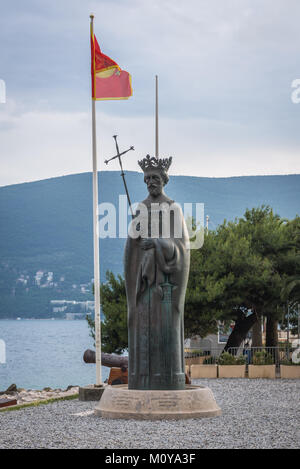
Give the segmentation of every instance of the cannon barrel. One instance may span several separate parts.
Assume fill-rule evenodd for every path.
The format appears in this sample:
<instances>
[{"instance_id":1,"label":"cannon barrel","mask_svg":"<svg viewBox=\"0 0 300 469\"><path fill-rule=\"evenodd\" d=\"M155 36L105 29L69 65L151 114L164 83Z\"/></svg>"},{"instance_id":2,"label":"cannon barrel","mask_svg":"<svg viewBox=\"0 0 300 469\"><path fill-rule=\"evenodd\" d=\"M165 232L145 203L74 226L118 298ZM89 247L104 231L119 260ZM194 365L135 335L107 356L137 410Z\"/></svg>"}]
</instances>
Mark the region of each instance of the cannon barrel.
<instances>
[{"instance_id":1,"label":"cannon barrel","mask_svg":"<svg viewBox=\"0 0 300 469\"><path fill-rule=\"evenodd\" d=\"M102 351L101 356L101 363L103 366L110 367L128 368L128 356L121 356L113 354L103 353ZM83 359L85 363L96 363L96 356L95 351L88 349L84 352Z\"/></svg>"}]
</instances>

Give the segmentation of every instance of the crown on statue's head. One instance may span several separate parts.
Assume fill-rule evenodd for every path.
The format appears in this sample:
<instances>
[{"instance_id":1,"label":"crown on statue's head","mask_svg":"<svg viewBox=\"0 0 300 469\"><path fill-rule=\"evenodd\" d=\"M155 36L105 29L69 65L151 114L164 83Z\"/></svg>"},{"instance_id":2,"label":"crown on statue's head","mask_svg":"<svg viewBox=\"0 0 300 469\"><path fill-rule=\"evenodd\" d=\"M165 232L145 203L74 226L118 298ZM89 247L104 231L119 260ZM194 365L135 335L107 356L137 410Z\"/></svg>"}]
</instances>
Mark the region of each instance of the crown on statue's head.
<instances>
[{"instance_id":1,"label":"crown on statue's head","mask_svg":"<svg viewBox=\"0 0 300 469\"><path fill-rule=\"evenodd\" d=\"M166 173L171 165L172 161L172 157L166 158L161 158L151 157L148 154L145 158L137 162L143 171L144 172L152 169L156 169L162 171Z\"/></svg>"}]
</instances>

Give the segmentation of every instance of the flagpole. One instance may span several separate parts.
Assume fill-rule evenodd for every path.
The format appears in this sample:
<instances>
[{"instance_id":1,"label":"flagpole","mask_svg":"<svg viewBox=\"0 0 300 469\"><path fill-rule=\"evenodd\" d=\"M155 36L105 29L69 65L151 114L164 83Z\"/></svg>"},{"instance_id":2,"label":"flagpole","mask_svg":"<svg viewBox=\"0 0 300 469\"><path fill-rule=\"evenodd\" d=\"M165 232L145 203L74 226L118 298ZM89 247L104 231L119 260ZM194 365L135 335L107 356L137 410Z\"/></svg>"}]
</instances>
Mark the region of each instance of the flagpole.
<instances>
[{"instance_id":1,"label":"flagpole","mask_svg":"<svg viewBox=\"0 0 300 469\"><path fill-rule=\"evenodd\" d=\"M93 234L94 256L94 293L95 315L95 338L96 360L96 386L102 386L101 367L101 328L100 305L100 266L99 243L99 231L98 208L98 180L97 159L96 124L96 117L95 100L92 95L92 142L93 164ZM93 25L94 15L90 15L91 38L94 38L94 32ZM93 59L92 66L94 67L95 56Z\"/></svg>"},{"instance_id":2,"label":"flagpole","mask_svg":"<svg viewBox=\"0 0 300 469\"><path fill-rule=\"evenodd\" d=\"M158 77L156 74L155 79L155 154L156 158L159 158L159 152L158 133Z\"/></svg>"}]
</instances>

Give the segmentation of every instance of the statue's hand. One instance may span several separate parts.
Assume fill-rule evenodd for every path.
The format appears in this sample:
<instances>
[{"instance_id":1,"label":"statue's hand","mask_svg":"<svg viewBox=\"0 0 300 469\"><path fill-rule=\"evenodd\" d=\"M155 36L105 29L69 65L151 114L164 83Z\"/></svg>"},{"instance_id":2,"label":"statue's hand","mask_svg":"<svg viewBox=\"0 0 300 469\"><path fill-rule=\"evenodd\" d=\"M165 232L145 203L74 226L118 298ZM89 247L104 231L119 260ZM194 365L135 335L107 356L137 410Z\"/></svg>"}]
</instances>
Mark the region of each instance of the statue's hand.
<instances>
[{"instance_id":1,"label":"statue's hand","mask_svg":"<svg viewBox=\"0 0 300 469\"><path fill-rule=\"evenodd\" d=\"M153 239L149 238L145 238L141 240L141 245L142 249L146 250L148 249L155 248L155 244Z\"/></svg>"}]
</instances>

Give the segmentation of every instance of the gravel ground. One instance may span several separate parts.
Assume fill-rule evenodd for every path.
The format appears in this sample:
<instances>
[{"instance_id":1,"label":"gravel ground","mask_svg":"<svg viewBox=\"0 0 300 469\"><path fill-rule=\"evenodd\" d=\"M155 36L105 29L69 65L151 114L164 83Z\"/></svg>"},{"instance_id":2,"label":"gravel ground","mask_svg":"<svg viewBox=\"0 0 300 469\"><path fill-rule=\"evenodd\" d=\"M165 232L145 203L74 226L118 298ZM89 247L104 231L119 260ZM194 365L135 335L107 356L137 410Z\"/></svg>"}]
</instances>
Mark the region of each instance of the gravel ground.
<instances>
[{"instance_id":1,"label":"gravel ground","mask_svg":"<svg viewBox=\"0 0 300 469\"><path fill-rule=\"evenodd\" d=\"M0 413L0 448L61 448L162 449L241 448L300 448L299 416L300 412L299 398L300 380L224 379L212 379L210 380L194 380L193 384L205 385L211 388L219 405L222 409L222 416L213 418L183 420L179 421L159 421L107 420L93 416L94 402L63 401L17 411Z\"/></svg>"}]
</instances>

